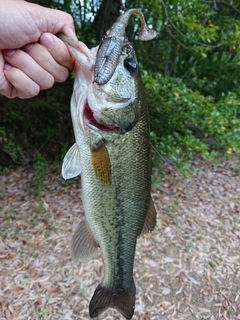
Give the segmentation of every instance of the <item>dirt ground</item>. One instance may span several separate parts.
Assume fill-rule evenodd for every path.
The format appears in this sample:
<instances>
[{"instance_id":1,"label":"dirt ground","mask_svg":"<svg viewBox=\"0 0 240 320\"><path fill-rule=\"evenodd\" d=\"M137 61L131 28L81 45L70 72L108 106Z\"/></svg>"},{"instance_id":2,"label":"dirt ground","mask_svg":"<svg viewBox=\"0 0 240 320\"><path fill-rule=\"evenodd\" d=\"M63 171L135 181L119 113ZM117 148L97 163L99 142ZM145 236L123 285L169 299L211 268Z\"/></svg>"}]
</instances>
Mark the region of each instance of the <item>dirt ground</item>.
<instances>
[{"instance_id":1,"label":"dirt ground","mask_svg":"<svg viewBox=\"0 0 240 320\"><path fill-rule=\"evenodd\" d=\"M158 213L157 226L153 232L139 239L136 252L134 274L137 291L134 320L165 320L202 319L215 320L224 319L235 320L240 319L240 163L240 157L231 160L219 159L219 166L200 160L189 162L192 172L188 178L181 177L172 171L167 171L163 174L154 172L153 197ZM69 253L69 245L72 234L83 214L82 207L80 182L78 178L66 183L59 175L60 167L47 169L44 189L38 198L33 197L30 185L34 170L27 166L8 171L0 177L0 320L52 319L56 320L89 319L88 306L92 295L103 275L103 267L100 253L92 260L85 264L73 265ZM109 309L98 318L124 320L117 311Z\"/></svg>"}]
</instances>

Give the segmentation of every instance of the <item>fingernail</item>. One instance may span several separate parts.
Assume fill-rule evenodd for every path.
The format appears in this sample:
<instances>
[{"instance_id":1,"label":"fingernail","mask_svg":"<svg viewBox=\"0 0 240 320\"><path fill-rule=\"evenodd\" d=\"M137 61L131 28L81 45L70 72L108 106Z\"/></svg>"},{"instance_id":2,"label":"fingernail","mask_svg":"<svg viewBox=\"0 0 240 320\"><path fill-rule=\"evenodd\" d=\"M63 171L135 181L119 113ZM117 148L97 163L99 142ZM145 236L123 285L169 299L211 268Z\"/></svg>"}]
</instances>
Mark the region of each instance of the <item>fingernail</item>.
<instances>
[{"instance_id":1,"label":"fingernail","mask_svg":"<svg viewBox=\"0 0 240 320\"><path fill-rule=\"evenodd\" d=\"M48 33L43 33L40 38L40 43L47 48L50 49L52 48L55 42L53 38L53 35L52 35Z\"/></svg>"},{"instance_id":2,"label":"fingernail","mask_svg":"<svg viewBox=\"0 0 240 320\"><path fill-rule=\"evenodd\" d=\"M4 65L4 70L8 70L12 68L12 66L10 64L6 63Z\"/></svg>"},{"instance_id":3,"label":"fingernail","mask_svg":"<svg viewBox=\"0 0 240 320\"><path fill-rule=\"evenodd\" d=\"M11 49L5 49L7 50L3 50L3 55L4 55L8 57L14 56L13 55L15 52L15 50Z\"/></svg>"}]
</instances>

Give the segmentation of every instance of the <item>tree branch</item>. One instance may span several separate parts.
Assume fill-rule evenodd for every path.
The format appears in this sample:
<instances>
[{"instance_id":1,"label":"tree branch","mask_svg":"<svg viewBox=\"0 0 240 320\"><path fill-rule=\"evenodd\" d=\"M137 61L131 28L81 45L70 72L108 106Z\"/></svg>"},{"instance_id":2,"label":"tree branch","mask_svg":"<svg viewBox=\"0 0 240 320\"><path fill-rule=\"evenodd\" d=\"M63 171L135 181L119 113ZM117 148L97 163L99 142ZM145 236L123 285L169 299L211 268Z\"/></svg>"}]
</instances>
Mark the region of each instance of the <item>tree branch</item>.
<instances>
[{"instance_id":1,"label":"tree branch","mask_svg":"<svg viewBox=\"0 0 240 320\"><path fill-rule=\"evenodd\" d=\"M172 26L181 36L194 43L208 48L216 48L221 46L223 44L221 43L217 45L209 45L195 40L191 39L181 32L175 25L171 19L168 14L167 9L163 0L161 1L163 2L161 2L163 6L165 13L166 16L168 21L169 21Z\"/></svg>"},{"instance_id":2,"label":"tree branch","mask_svg":"<svg viewBox=\"0 0 240 320\"><path fill-rule=\"evenodd\" d=\"M218 2L218 5L224 5L229 7L233 10L237 12L236 13L240 14L240 10L239 10L230 4L226 2L220 1L222 2Z\"/></svg>"}]
</instances>

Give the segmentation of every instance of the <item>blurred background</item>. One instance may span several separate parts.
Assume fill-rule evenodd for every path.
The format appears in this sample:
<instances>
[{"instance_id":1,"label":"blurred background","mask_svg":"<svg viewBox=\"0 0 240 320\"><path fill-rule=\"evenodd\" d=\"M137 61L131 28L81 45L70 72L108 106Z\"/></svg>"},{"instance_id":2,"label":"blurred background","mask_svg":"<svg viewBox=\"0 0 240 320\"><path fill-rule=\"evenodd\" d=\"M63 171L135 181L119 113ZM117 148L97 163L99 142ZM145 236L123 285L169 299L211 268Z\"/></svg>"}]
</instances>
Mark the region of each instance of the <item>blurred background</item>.
<instances>
[{"instance_id":1,"label":"blurred background","mask_svg":"<svg viewBox=\"0 0 240 320\"><path fill-rule=\"evenodd\" d=\"M97 46L108 29L120 14L130 8L136 7L141 9L147 21L158 33L157 39L144 43L138 40L139 18L131 17L127 30L128 37L133 44L139 62L149 110L151 127L151 142L162 159L153 151L152 195L158 214L158 221L154 232L139 239L136 251L134 272L137 288L134 320L161 320L218 319L240 319L240 260L239 256L240 218L240 157L240 2L236 0L194 0L190 1L146 0L133 1L109 0L41 0L32 2L69 12L74 18L78 38L90 47ZM21 320L31 319L74 320L88 319L88 305L94 289L103 277L103 267L100 251L95 259L86 264L74 265L70 259L69 245L72 234L83 215L80 179L62 180L60 167L65 154L74 141L70 112L70 100L73 89L74 76L72 69L68 80L40 93L37 97L26 100L16 99L10 100L0 95L0 285L0 319ZM124 319L115 311L109 308L104 319ZM179 171L190 175L183 179Z\"/></svg>"},{"instance_id":2,"label":"blurred background","mask_svg":"<svg viewBox=\"0 0 240 320\"><path fill-rule=\"evenodd\" d=\"M219 155L239 154L240 150L240 33L239 17L240 5L237 1L179 1L157 0L150 1L142 0L113 1L105 0L40 0L31 2L69 12L74 18L78 38L90 47L98 45L106 31L121 13L130 8L136 7L141 9L147 21L158 33L157 38L150 42L142 43L138 39L139 18L131 17L127 30L128 38L132 43L137 55L142 74L151 121L151 139L155 147L164 158L183 170L187 169L187 160L199 156L209 160ZM73 142L72 126L69 111L71 94L73 89L73 70L65 83L57 84L52 88L42 92L35 98L28 100L14 99L10 100L0 95L0 171L14 164L54 163L58 165ZM159 162L159 158L155 160L155 165Z\"/></svg>"}]
</instances>

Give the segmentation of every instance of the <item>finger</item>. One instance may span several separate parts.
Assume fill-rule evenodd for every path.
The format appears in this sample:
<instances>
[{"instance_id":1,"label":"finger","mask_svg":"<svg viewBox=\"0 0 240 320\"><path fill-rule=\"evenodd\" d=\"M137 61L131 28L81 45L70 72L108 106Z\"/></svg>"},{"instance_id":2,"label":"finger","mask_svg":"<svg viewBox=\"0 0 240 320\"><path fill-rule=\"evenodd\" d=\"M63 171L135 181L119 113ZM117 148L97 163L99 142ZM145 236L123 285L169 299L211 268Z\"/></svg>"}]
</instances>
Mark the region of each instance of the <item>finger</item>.
<instances>
[{"instance_id":1,"label":"finger","mask_svg":"<svg viewBox=\"0 0 240 320\"><path fill-rule=\"evenodd\" d=\"M5 62L1 53L1 50L0 53L0 94L4 95L5 96L9 97L11 90L11 85L7 80L4 74L4 68Z\"/></svg>"},{"instance_id":2,"label":"finger","mask_svg":"<svg viewBox=\"0 0 240 320\"><path fill-rule=\"evenodd\" d=\"M38 94L40 90L40 86L31 79L23 72L17 68L6 65L6 67L4 71L4 74L7 80L11 85L11 90L7 96L6 94L7 97L12 98L16 97L17 96L22 99L26 99L31 98L37 95L39 95Z\"/></svg>"},{"instance_id":3,"label":"finger","mask_svg":"<svg viewBox=\"0 0 240 320\"><path fill-rule=\"evenodd\" d=\"M59 10L47 8L30 2L24 1L5 0L6 5L1 6L1 15L4 19L0 29L4 29L4 21L14 21L8 25L6 32L6 36L2 37L0 43L0 50L5 49L11 49L20 48L28 43L37 43L42 33L47 32L54 34L62 32L71 38L76 39L76 35L74 29L74 24L72 16L65 12ZM4 1L0 0L0 3Z\"/></svg>"},{"instance_id":4,"label":"finger","mask_svg":"<svg viewBox=\"0 0 240 320\"><path fill-rule=\"evenodd\" d=\"M52 34L48 33L43 33L40 38L40 43L45 47L46 47L51 54L55 61L56 61L61 65L70 68L73 66L73 60L65 44L57 37Z\"/></svg>"},{"instance_id":5,"label":"finger","mask_svg":"<svg viewBox=\"0 0 240 320\"><path fill-rule=\"evenodd\" d=\"M5 75L4 70L7 70L11 68L11 66L5 62L1 50L0 53L0 93L8 98L13 98L17 97L17 93L16 90L8 80Z\"/></svg>"},{"instance_id":6,"label":"finger","mask_svg":"<svg viewBox=\"0 0 240 320\"><path fill-rule=\"evenodd\" d=\"M35 61L39 65L54 77L55 81L60 82L62 82L66 80L68 76L68 69L65 67L56 62L49 51L43 46L37 43L35 44L28 45L23 48L23 50L29 54Z\"/></svg>"},{"instance_id":7,"label":"finger","mask_svg":"<svg viewBox=\"0 0 240 320\"><path fill-rule=\"evenodd\" d=\"M54 77L39 65L37 63L32 57L25 52L21 50L4 50L3 52L5 60L14 67L20 70L28 77L34 82L38 84L42 90L47 89L53 86L54 82ZM21 78L17 81L21 82Z\"/></svg>"}]
</instances>

